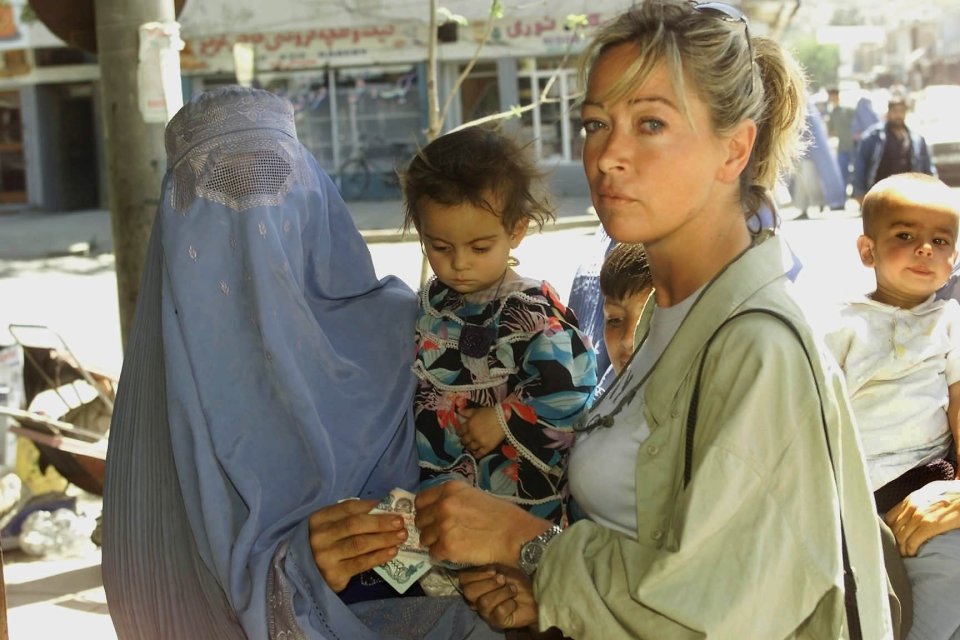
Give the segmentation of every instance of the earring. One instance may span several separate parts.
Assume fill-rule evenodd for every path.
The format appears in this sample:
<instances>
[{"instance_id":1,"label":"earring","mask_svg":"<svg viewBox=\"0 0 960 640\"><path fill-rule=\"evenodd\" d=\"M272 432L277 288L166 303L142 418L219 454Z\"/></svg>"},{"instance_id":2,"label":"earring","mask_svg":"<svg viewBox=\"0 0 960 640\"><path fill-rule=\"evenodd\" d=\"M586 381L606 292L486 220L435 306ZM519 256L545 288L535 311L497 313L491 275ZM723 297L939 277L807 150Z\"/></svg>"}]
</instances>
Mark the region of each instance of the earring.
<instances>
[{"instance_id":1,"label":"earring","mask_svg":"<svg viewBox=\"0 0 960 640\"><path fill-rule=\"evenodd\" d=\"M515 268L515 267L519 266L520 262L517 258L511 255L507 257L507 266L511 268Z\"/></svg>"}]
</instances>

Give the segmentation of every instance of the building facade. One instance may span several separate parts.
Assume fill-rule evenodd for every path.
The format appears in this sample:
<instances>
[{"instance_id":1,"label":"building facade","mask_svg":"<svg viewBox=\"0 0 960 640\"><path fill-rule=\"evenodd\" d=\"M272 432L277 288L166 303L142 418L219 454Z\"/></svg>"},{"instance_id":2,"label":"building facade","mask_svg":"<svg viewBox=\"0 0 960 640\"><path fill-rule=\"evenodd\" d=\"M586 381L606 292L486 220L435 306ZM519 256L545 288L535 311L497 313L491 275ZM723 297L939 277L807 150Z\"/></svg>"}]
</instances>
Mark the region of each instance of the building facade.
<instances>
[{"instance_id":1,"label":"building facade","mask_svg":"<svg viewBox=\"0 0 960 640\"><path fill-rule=\"evenodd\" d=\"M105 190L101 119L99 113L98 67L94 56L67 47L38 21L30 20L26 0L9 0L0 5L0 208L30 208L49 211L84 209L102 206Z\"/></svg>"},{"instance_id":2,"label":"building facade","mask_svg":"<svg viewBox=\"0 0 960 640\"><path fill-rule=\"evenodd\" d=\"M270 20L253 0L212 0L186 5L180 20L187 45L180 58L189 93L236 81L242 60L252 60L252 83L289 98L296 108L299 137L328 172L337 177L346 198L390 198L398 196L396 171L423 143L426 126L427 82L428 1L395 0L349 3L353 10L278 0L284 20ZM576 70L577 56L591 30L632 4L625 0L563 1L506 6L503 18L493 21L487 40L489 4L462 0L444 3L446 10L462 19L442 27L438 56L438 84L442 105L449 101L445 129L500 112L517 113L504 122L520 139L530 143L560 194L586 194L586 185L579 163L581 141L575 100L579 90ZM455 93L457 78L476 56L474 67ZM586 26L571 30L567 16L582 15ZM547 99L536 105L544 91Z\"/></svg>"},{"instance_id":3,"label":"building facade","mask_svg":"<svg viewBox=\"0 0 960 640\"><path fill-rule=\"evenodd\" d=\"M187 0L178 18L185 45L180 57L185 98L217 85L248 82L289 98L295 107L299 138L338 182L346 198L383 199L398 196L397 169L425 142L429 0L351 0L344 2L285 0ZM441 105L450 103L444 123L446 129L496 113L511 112L503 125L532 146L558 194L586 194L587 187L579 161L582 142L576 100L580 89L576 71L577 58L592 30L632 5L633 0L552 0L548 2L503 2L503 16L489 23L490 3L473 0L446 0L443 9L453 19L439 29L443 41L438 48L438 83ZM96 57L66 47L40 23L23 19L27 0L9 0L0 6L0 44L4 65L0 70L0 206L9 201L41 210L66 210L105 205L105 170ZM750 28L756 36L782 27L792 0L744 0L743 9L756 18ZM572 15L582 16L586 25L571 30L568 19ZM4 7L14 35L3 39ZM462 83L457 79L472 60L476 62Z\"/></svg>"}]
</instances>

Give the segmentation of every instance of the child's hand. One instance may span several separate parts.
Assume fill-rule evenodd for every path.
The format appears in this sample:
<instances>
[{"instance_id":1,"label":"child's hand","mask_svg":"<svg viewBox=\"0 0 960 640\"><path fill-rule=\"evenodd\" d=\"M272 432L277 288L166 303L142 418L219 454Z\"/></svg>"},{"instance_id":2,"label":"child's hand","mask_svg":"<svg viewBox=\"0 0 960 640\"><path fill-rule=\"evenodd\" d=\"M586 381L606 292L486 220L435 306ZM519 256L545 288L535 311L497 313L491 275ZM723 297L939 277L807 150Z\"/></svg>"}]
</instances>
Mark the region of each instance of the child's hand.
<instances>
[{"instance_id":1,"label":"child's hand","mask_svg":"<svg viewBox=\"0 0 960 640\"><path fill-rule=\"evenodd\" d=\"M519 570L507 567L493 565L485 567L460 571L458 577L463 594L472 609L478 612L483 619L496 629L520 628L536 624L538 617L537 603L533 594L531 580ZM538 633L532 637L540 637Z\"/></svg>"},{"instance_id":2,"label":"child's hand","mask_svg":"<svg viewBox=\"0 0 960 640\"><path fill-rule=\"evenodd\" d=\"M460 425L457 432L465 449L478 459L493 451L505 438L505 434L500 424L495 407L486 407L484 408L469 408L461 409L458 413L461 419Z\"/></svg>"}]
</instances>

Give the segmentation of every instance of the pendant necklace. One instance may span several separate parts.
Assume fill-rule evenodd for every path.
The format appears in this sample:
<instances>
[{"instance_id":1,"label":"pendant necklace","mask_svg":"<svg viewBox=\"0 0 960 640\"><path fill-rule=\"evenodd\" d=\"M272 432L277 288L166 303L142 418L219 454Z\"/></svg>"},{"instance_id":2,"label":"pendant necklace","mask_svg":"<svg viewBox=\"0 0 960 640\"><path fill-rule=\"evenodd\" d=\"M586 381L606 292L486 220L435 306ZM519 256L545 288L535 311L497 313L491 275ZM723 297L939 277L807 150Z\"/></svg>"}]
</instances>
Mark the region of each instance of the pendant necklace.
<instances>
[{"instance_id":1,"label":"pendant necklace","mask_svg":"<svg viewBox=\"0 0 960 640\"><path fill-rule=\"evenodd\" d=\"M458 348L461 354L473 358L483 358L489 354L489 350L496 338L496 330L489 325L493 318L482 324L475 324L464 321L462 326L458 343ZM508 269L506 268L497 285L492 301L497 300Z\"/></svg>"}]
</instances>

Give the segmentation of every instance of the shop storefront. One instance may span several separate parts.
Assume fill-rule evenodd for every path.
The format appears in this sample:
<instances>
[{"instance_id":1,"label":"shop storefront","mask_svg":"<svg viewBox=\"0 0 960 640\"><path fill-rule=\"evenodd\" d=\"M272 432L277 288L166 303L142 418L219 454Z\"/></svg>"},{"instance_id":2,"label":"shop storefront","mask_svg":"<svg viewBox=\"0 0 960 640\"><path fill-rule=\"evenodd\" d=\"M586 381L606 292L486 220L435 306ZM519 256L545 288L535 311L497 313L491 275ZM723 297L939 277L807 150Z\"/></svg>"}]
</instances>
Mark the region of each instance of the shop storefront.
<instances>
[{"instance_id":1,"label":"shop storefront","mask_svg":"<svg viewBox=\"0 0 960 640\"><path fill-rule=\"evenodd\" d=\"M298 135L320 164L337 180L346 199L396 198L399 192L396 171L423 144L426 125L426 25L417 21L403 21L365 27L236 34L191 37L189 23L183 24L187 46L180 59L189 90L198 91L236 80L235 51L253 49L254 84L290 99L296 110ZM494 113L514 110L537 101L549 83L547 101L506 121L522 140L529 141L545 167L556 172L570 166L574 182L562 181L573 194L586 192L579 164L582 141L575 101L578 93L575 62L582 41L564 28L565 16L515 18L496 25L475 66L454 97L445 125L449 128ZM439 85L442 105L467 62L471 59L484 32L485 22L475 21L459 28L458 41L439 45ZM609 15L588 13L589 30Z\"/></svg>"},{"instance_id":2,"label":"shop storefront","mask_svg":"<svg viewBox=\"0 0 960 640\"><path fill-rule=\"evenodd\" d=\"M523 135L534 143L537 155L543 162L564 163L579 162L582 148L582 138L580 134L579 111L575 102L580 93L576 70L560 64L570 63L559 56L538 58L527 58L519 61L519 78L520 96L523 103L535 102L547 91L545 101L536 108L523 114Z\"/></svg>"},{"instance_id":3,"label":"shop storefront","mask_svg":"<svg viewBox=\"0 0 960 640\"><path fill-rule=\"evenodd\" d=\"M235 45L252 46L255 60L254 84L289 99L294 106L299 139L314 155L320 165L335 178L347 199L363 198L370 199L394 198L398 193L396 167L411 156L423 139L425 104L422 94L424 66L415 59L372 61L370 55L390 47L407 49L410 43L392 27L377 28L312 30L274 34L242 34L187 40L188 45L182 56L182 70L193 92L221 84L235 82L233 54Z\"/></svg>"},{"instance_id":4,"label":"shop storefront","mask_svg":"<svg viewBox=\"0 0 960 640\"><path fill-rule=\"evenodd\" d=\"M76 49L68 48L36 19L24 20L26 0L11 0L0 4L0 206L7 208L27 207L42 211L66 211L95 208L103 205L103 158L97 81L99 73L95 58Z\"/></svg>"},{"instance_id":5,"label":"shop storefront","mask_svg":"<svg viewBox=\"0 0 960 640\"><path fill-rule=\"evenodd\" d=\"M295 108L298 132L304 145L312 151L319 163L339 179L341 191L346 199L395 197L398 187L396 169L413 155L422 140L421 131L425 128L423 103L420 92L422 68L414 64L401 64L336 68L321 74L295 74L263 79L262 87L290 99Z\"/></svg>"}]
</instances>

